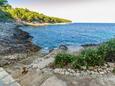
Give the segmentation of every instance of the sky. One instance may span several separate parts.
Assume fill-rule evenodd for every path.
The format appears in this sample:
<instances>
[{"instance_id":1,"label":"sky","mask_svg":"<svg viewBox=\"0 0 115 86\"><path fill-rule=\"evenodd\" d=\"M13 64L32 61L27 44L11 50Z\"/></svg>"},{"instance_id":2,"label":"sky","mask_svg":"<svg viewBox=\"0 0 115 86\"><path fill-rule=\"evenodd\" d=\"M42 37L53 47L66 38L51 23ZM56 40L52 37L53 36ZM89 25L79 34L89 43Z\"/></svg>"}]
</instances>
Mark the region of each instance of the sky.
<instances>
[{"instance_id":1,"label":"sky","mask_svg":"<svg viewBox=\"0 0 115 86\"><path fill-rule=\"evenodd\" d=\"M64 18L72 20L74 22L102 22L102 23L105 22L110 23L108 22L113 23L111 22L115 23L115 0L8 0L9 4L10 4L14 7L18 7L27 8L33 11L35 11L46 14L47 15L51 16Z\"/></svg>"}]
</instances>

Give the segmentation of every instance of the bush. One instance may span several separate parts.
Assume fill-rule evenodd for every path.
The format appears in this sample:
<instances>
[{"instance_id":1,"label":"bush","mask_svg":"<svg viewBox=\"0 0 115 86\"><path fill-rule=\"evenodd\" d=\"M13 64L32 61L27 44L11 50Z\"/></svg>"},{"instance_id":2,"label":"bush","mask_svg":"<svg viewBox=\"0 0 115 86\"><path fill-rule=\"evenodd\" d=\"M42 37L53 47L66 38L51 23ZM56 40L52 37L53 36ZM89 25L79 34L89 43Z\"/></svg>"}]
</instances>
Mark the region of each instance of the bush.
<instances>
[{"instance_id":1,"label":"bush","mask_svg":"<svg viewBox=\"0 0 115 86\"><path fill-rule=\"evenodd\" d=\"M83 57L79 56L77 56L75 61L72 62L71 68L76 69L82 69L82 66L86 65L85 64L85 59Z\"/></svg>"},{"instance_id":2,"label":"bush","mask_svg":"<svg viewBox=\"0 0 115 86\"><path fill-rule=\"evenodd\" d=\"M111 40L102 44L96 48L88 48L84 50L77 56L72 55L64 53L62 55L61 53L56 56L55 61L55 65L59 67L64 67L68 65L69 64L70 64L72 68L77 69L75 68L81 69L83 65L84 66L87 68L90 66L100 66L104 65L105 62L115 62L115 39L111 39Z\"/></svg>"},{"instance_id":3,"label":"bush","mask_svg":"<svg viewBox=\"0 0 115 86\"><path fill-rule=\"evenodd\" d=\"M55 58L55 62L54 62L56 67L63 67L67 66L74 61L75 61L76 57L76 56L64 53L60 53L58 54L57 54Z\"/></svg>"},{"instance_id":4,"label":"bush","mask_svg":"<svg viewBox=\"0 0 115 86\"><path fill-rule=\"evenodd\" d=\"M99 51L97 49L89 48L87 49L82 51L80 55L78 57L74 63L73 61L73 68L78 68L76 67L81 68L81 66L85 66L87 68L90 66L99 66L104 64L105 60L103 57L100 57L102 56L97 53Z\"/></svg>"},{"instance_id":5,"label":"bush","mask_svg":"<svg viewBox=\"0 0 115 86\"><path fill-rule=\"evenodd\" d=\"M81 58L82 56L85 60L85 64L86 66L90 66L101 65L99 64L103 61L99 58L101 57L97 55L97 49L96 49L91 48L87 49L81 52Z\"/></svg>"},{"instance_id":6,"label":"bush","mask_svg":"<svg viewBox=\"0 0 115 86\"><path fill-rule=\"evenodd\" d=\"M104 43L98 47L98 54L101 54L102 57L105 57L105 60L108 62L115 62L115 39L111 39L111 40Z\"/></svg>"},{"instance_id":7,"label":"bush","mask_svg":"<svg viewBox=\"0 0 115 86\"><path fill-rule=\"evenodd\" d=\"M115 74L115 67L112 72Z\"/></svg>"}]
</instances>

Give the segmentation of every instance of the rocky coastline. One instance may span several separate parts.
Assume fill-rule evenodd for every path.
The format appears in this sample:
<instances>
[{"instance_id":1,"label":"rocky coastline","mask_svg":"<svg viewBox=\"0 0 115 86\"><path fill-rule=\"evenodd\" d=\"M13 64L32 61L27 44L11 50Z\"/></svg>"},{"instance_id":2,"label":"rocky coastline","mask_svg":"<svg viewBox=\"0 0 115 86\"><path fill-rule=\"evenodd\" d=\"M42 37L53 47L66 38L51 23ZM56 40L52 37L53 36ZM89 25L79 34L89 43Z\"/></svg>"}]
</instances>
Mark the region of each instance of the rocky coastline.
<instances>
[{"instance_id":1,"label":"rocky coastline","mask_svg":"<svg viewBox=\"0 0 115 86\"><path fill-rule=\"evenodd\" d=\"M12 56L12 55L21 54L19 57L19 55L17 56L13 56L13 57L15 57L17 58L13 58L16 59L17 59L21 57L22 58L23 58L22 55L29 54L33 53L31 52L36 52L41 49L40 48L40 47L33 44L32 43L32 38L28 33L23 31L18 28L21 26L13 22L0 22L0 66L2 66L11 60L8 59L12 59L13 59L12 57Z\"/></svg>"},{"instance_id":2,"label":"rocky coastline","mask_svg":"<svg viewBox=\"0 0 115 86\"><path fill-rule=\"evenodd\" d=\"M84 66L82 70L76 70L65 68L58 68L52 67L52 65L55 59L55 57L58 53L65 52L72 54L79 54L79 52L85 48L90 47L95 47L99 45L89 44L83 45L79 47L75 47L63 45L60 45L58 49L54 49L46 55L41 55L41 53L39 53L40 47L33 44L32 43L32 38L28 33L21 30L19 28L20 25L17 24L12 22L11 23L7 22L7 23L0 22L0 65L2 72L0 70L0 79L2 82L3 83L8 85L9 84L13 86L15 85L12 84L16 84L15 86L93 86L91 85L98 86L115 86L115 76L112 72L113 68L115 67L115 63L108 63L101 67L90 67L88 71ZM5 79L2 78L5 77ZM5 76L7 75L8 77ZM7 82L10 81L9 83Z\"/></svg>"}]
</instances>

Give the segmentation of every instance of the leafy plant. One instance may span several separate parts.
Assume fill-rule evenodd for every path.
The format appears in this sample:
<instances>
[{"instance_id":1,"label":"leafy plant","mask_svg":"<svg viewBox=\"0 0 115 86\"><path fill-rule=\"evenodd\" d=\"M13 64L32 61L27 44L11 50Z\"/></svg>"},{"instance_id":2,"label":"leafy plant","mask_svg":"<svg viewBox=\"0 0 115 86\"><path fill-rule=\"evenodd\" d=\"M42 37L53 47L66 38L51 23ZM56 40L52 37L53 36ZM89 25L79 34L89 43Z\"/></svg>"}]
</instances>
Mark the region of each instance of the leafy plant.
<instances>
[{"instance_id":1,"label":"leafy plant","mask_svg":"<svg viewBox=\"0 0 115 86\"><path fill-rule=\"evenodd\" d=\"M115 67L112 72L115 74Z\"/></svg>"},{"instance_id":2,"label":"leafy plant","mask_svg":"<svg viewBox=\"0 0 115 86\"><path fill-rule=\"evenodd\" d=\"M67 66L71 63L76 59L76 56L65 53L60 53L56 55L54 64L55 64L56 67L63 67Z\"/></svg>"},{"instance_id":3,"label":"leafy plant","mask_svg":"<svg viewBox=\"0 0 115 86\"><path fill-rule=\"evenodd\" d=\"M0 5L4 5L7 1L8 0L0 0Z\"/></svg>"},{"instance_id":4,"label":"leafy plant","mask_svg":"<svg viewBox=\"0 0 115 86\"><path fill-rule=\"evenodd\" d=\"M82 51L78 58L77 58L75 62L73 62L73 68L78 68L76 67L81 68L83 66L85 66L87 68L90 66L98 66L103 65L105 61L101 56L102 55L97 54L98 50L97 49L89 48L87 49Z\"/></svg>"},{"instance_id":5,"label":"leafy plant","mask_svg":"<svg viewBox=\"0 0 115 86\"><path fill-rule=\"evenodd\" d=\"M88 48L84 50L77 56L72 55L64 53L60 54L62 53L57 54L57 56L55 58L55 65L59 67L63 67L68 66L69 63L71 66L71 68L77 69L81 69L84 65L87 69L89 66L100 66L104 65L105 62L115 62L115 39L111 39L111 40L106 42L102 44L96 48Z\"/></svg>"}]
</instances>

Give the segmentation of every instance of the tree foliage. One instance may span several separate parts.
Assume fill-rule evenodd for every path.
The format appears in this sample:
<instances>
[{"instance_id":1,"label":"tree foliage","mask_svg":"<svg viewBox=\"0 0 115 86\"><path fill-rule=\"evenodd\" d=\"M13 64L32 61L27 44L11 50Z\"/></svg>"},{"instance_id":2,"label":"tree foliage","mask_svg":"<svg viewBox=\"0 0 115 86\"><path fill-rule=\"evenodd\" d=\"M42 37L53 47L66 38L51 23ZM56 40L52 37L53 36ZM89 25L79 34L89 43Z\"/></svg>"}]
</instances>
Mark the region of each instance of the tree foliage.
<instances>
[{"instance_id":1,"label":"tree foliage","mask_svg":"<svg viewBox=\"0 0 115 86\"><path fill-rule=\"evenodd\" d=\"M8 0L0 0L0 5L4 5L7 1Z\"/></svg>"},{"instance_id":2,"label":"tree foliage","mask_svg":"<svg viewBox=\"0 0 115 86\"><path fill-rule=\"evenodd\" d=\"M6 5L2 7L2 10L5 12L9 13L12 17L13 18L17 20L29 22L35 22L39 23L37 22L42 23L58 23L71 22L70 20L60 18L54 17L50 17L45 15L41 13L31 11L27 9L19 8L13 8L9 5Z\"/></svg>"}]
</instances>

